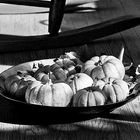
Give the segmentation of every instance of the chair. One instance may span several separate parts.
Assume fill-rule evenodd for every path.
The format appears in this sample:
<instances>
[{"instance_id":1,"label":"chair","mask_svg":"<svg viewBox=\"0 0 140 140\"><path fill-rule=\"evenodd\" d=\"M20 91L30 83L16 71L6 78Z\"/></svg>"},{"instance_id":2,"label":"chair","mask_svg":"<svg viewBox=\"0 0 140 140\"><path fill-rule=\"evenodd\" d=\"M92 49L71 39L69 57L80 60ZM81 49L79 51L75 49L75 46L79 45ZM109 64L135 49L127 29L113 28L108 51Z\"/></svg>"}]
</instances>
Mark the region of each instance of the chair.
<instances>
[{"instance_id":1,"label":"chair","mask_svg":"<svg viewBox=\"0 0 140 140\"><path fill-rule=\"evenodd\" d=\"M135 15L129 15L123 16L106 21L98 24L92 25L85 27L68 31L63 32L59 32L61 25L62 20L65 13L66 0L53 0L49 1L39 0L1 0L0 3L16 4L23 5L33 6L44 7L48 7L50 8L49 15L49 24L48 28L49 34L43 35L23 37L14 37L17 41L12 42L11 40L9 47L6 48L8 49L0 50L1 51L18 51L43 49L65 47L78 45L82 45L94 40L110 35L114 34L139 25L140 23L140 17ZM22 47L17 47L18 45ZM10 38L13 39L13 37ZM29 47L27 47L28 44Z\"/></svg>"}]
</instances>

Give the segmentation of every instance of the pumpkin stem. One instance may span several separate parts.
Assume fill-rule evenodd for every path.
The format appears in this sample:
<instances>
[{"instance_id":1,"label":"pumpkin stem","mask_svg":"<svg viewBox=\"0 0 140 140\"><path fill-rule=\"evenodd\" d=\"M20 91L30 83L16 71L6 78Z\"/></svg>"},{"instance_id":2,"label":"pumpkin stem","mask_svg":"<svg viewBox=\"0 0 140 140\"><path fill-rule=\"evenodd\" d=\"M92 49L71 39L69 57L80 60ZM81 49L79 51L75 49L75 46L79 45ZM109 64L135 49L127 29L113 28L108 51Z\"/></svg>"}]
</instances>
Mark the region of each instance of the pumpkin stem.
<instances>
[{"instance_id":1,"label":"pumpkin stem","mask_svg":"<svg viewBox=\"0 0 140 140\"><path fill-rule=\"evenodd\" d=\"M56 62L58 59L59 58L56 58L52 61Z\"/></svg>"},{"instance_id":2,"label":"pumpkin stem","mask_svg":"<svg viewBox=\"0 0 140 140\"><path fill-rule=\"evenodd\" d=\"M118 58L121 62L123 62L124 51L124 47L123 44Z\"/></svg>"},{"instance_id":3,"label":"pumpkin stem","mask_svg":"<svg viewBox=\"0 0 140 140\"><path fill-rule=\"evenodd\" d=\"M49 79L51 79L50 67L50 64L48 67L48 71Z\"/></svg>"},{"instance_id":4,"label":"pumpkin stem","mask_svg":"<svg viewBox=\"0 0 140 140\"><path fill-rule=\"evenodd\" d=\"M45 67L44 66L42 63L38 63L38 67L41 68Z\"/></svg>"},{"instance_id":5,"label":"pumpkin stem","mask_svg":"<svg viewBox=\"0 0 140 140\"><path fill-rule=\"evenodd\" d=\"M63 65L64 69L68 69L67 65L65 65L65 59L63 57Z\"/></svg>"},{"instance_id":6,"label":"pumpkin stem","mask_svg":"<svg viewBox=\"0 0 140 140\"><path fill-rule=\"evenodd\" d=\"M73 78L74 81L75 93L76 94L78 90L77 89L76 76L74 74L74 80Z\"/></svg>"},{"instance_id":7,"label":"pumpkin stem","mask_svg":"<svg viewBox=\"0 0 140 140\"><path fill-rule=\"evenodd\" d=\"M33 69L36 68L36 64L34 62L33 65Z\"/></svg>"},{"instance_id":8,"label":"pumpkin stem","mask_svg":"<svg viewBox=\"0 0 140 140\"><path fill-rule=\"evenodd\" d=\"M99 59L98 66L101 66L102 65L102 61L100 60Z\"/></svg>"},{"instance_id":9,"label":"pumpkin stem","mask_svg":"<svg viewBox=\"0 0 140 140\"><path fill-rule=\"evenodd\" d=\"M52 85L53 84L51 79L49 79L49 80L46 84Z\"/></svg>"}]
</instances>

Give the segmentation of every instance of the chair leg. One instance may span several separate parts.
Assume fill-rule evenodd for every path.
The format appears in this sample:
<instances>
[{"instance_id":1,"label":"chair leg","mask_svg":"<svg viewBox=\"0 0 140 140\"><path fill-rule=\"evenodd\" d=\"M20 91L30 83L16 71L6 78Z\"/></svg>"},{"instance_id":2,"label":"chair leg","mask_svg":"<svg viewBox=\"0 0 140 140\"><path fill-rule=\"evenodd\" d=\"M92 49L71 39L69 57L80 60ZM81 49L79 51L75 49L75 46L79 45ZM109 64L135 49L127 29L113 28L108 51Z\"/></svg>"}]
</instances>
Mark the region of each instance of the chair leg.
<instances>
[{"instance_id":1,"label":"chair leg","mask_svg":"<svg viewBox=\"0 0 140 140\"><path fill-rule=\"evenodd\" d=\"M64 13L65 6L66 0L51 0L51 4L49 14L49 23L48 30L51 36L57 35L59 31L63 17Z\"/></svg>"}]
</instances>

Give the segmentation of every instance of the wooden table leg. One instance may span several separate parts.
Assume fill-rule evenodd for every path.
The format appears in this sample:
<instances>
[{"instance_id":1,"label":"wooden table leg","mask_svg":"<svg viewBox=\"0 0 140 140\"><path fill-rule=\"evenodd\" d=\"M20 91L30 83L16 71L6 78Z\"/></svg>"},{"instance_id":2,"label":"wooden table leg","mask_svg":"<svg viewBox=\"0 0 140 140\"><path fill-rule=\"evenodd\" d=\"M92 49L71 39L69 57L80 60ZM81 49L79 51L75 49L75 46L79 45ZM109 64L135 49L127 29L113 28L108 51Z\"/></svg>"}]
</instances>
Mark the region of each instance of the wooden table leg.
<instances>
[{"instance_id":1,"label":"wooden table leg","mask_svg":"<svg viewBox=\"0 0 140 140\"><path fill-rule=\"evenodd\" d=\"M63 17L64 13L64 11L66 0L51 0L51 5L49 15L49 23L48 30L50 34L50 35L54 36L52 35L57 35L59 31Z\"/></svg>"}]
</instances>

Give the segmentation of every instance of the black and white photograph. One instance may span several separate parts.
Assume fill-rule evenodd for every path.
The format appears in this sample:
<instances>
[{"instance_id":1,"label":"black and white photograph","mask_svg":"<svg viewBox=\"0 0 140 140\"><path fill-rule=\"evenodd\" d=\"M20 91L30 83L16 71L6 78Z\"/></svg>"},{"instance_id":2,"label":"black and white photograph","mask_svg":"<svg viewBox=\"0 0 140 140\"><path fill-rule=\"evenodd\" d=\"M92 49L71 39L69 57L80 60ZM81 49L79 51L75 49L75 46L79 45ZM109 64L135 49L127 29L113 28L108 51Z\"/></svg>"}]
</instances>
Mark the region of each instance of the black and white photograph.
<instances>
[{"instance_id":1,"label":"black and white photograph","mask_svg":"<svg viewBox=\"0 0 140 140\"><path fill-rule=\"evenodd\" d=\"M0 140L140 140L140 0L0 0Z\"/></svg>"}]
</instances>

